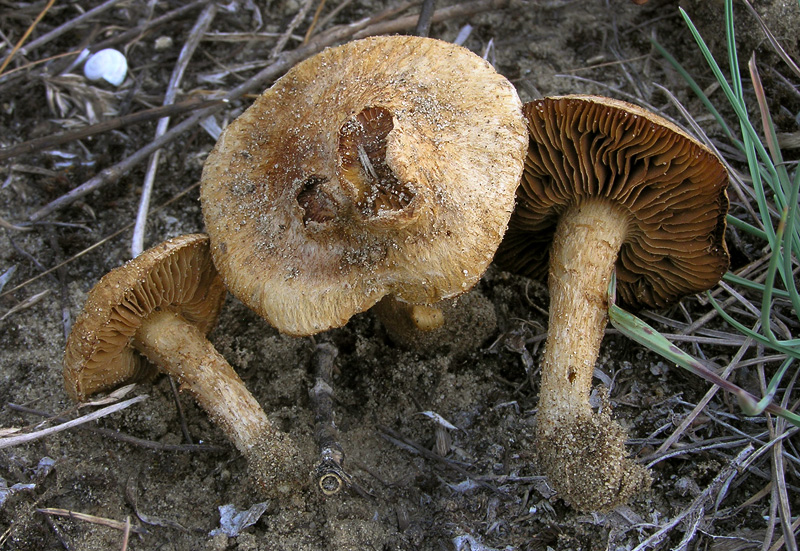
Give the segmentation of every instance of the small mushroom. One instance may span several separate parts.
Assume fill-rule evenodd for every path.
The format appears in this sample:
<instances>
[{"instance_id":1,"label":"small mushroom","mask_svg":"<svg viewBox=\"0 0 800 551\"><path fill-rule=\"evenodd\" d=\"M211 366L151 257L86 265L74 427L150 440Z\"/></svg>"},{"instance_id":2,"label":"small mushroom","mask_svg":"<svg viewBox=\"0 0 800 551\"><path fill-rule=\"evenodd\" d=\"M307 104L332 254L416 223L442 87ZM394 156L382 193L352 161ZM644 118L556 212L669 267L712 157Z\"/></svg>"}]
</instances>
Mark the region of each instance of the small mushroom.
<instances>
[{"instance_id":1,"label":"small mushroom","mask_svg":"<svg viewBox=\"0 0 800 551\"><path fill-rule=\"evenodd\" d=\"M722 277L729 263L724 237L727 207L727 172L713 153L665 119L626 102L592 96L569 96L540 99L524 105L531 140L515 211L495 260L502 268L532 277L547 277L550 292L549 331L543 358L537 429L537 454L546 475L562 496L580 510L610 509L650 484L650 473L627 457L624 445L626 431L611 419L607 403L595 414L589 403L593 371L607 320L609 278L616 269L619 302L632 308L663 307L686 295L710 288Z\"/></svg>"},{"instance_id":2,"label":"small mushroom","mask_svg":"<svg viewBox=\"0 0 800 551\"><path fill-rule=\"evenodd\" d=\"M232 368L207 339L206 334L215 324L226 294L222 281L212 263L207 235L194 234L174 238L144 252L139 256L104 276L91 290L82 312L74 324L66 344L63 373L66 391L74 399L82 401L92 394L151 376L159 370L176 378L195 399L247 459L251 476L265 496L285 493L302 473L298 451L287 435L277 430Z\"/></svg>"},{"instance_id":3,"label":"small mushroom","mask_svg":"<svg viewBox=\"0 0 800 551\"><path fill-rule=\"evenodd\" d=\"M204 165L200 196L215 263L231 292L283 333L301 337L343 325L355 314L366 310L388 294L408 304L432 304L468 291L484 273L501 239L511 213L527 143L521 103L512 85L484 60L460 46L428 38L397 36L368 38L326 50L292 68L226 129Z\"/></svg>"}]
</instances>

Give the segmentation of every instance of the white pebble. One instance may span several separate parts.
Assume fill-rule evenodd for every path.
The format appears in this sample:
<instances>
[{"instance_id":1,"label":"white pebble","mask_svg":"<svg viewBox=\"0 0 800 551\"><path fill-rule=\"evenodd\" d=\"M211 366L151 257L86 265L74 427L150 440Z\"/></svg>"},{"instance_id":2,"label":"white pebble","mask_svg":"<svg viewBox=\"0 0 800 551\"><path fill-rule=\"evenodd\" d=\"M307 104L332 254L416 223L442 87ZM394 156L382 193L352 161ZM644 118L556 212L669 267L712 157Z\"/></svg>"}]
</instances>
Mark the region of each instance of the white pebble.
<instances>
[{"instance_id":1,"label":"white pebble","mask_svg":"<svg viewBox=\"0 0 800 551\"><path fill-rule=\"evenodd\" d=\"M127 72L127 62L125 56L117 50L111 49L105 49L97 52L88 58L84 66L84 73L87 79L93 81L104 80L115 86L119 86L125 79Z\"/></svg>"}]
</instances>

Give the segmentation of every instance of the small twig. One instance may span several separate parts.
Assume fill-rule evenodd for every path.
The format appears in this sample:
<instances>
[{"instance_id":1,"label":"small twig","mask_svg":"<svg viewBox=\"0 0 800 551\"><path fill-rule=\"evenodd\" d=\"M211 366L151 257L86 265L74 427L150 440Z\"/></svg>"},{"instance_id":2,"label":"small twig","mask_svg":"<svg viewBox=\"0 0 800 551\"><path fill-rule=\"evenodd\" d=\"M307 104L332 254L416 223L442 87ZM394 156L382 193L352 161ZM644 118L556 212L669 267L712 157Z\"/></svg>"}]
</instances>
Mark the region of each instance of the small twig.
<instances>
[{"instance_id":1,"label":"small twig","mask_svg":"<svg viewBox=\"0 0 800 551\"><path fill-rule=\"evenodd\" d=\"M768 551L779 551L784 545L784 538L782 535L776 542ZM800 527L800 516L791 525L791 533L795 533Z\"/></svg>"},{"instance_id":2,"label":"small twig","mask_svg":"<svg viewBox=\"0 0 800 551\"><path fill-rule=\"evenodd\" d=\"M72 323L71 311L68 305L68 277L65 268L63 267L56 270L56 277L58 292L58 297L60 304L64 340L68 338ZM64 252L57 238L54 226L46 226L45 230L50 246L52 253L52 260L59 263L64 259Z\"/></svg>"},{"instance_id":3,"label":"small twig","mask_svg":"<svg viewBox=\"0 0 800 551\"><path fill-rule=\"evenodd\" d=\"M189 431L180 397L179 389L173 377L169 376L169 381L173 397L180 423L181 430L185 441L189 444L193 444L193 440Z\"/></svg>"},{"instance_id":4,"label":"small twig","mask_svg":"<svg viewBox=\"0 0 800 551\"><path fill-rule=\"evenodd\" d=\"M9 237L9 241L12 247L17 254L21 256L27 260L35 267L42 272L46 271L45 267L35 256L24 249L17 244L15 240ZM55 282L55 277L50 278Z\"/></svg>"},{"instance_id":5,"label":"small twig","mask_svg":"<svg viewBox=\"0 0 800 551\"><path fill-rule=\"evenodd\" d=\"M303 44L307 43L315 30L319 20L320 15L326 3L326 0L320 0L320 2L316 9L311 23L304 36L303 40Z\"/></svg>"},{"instance_id":6,"label":"small twig","mask_svg":"<svg viewBox=\"0 0 800 551\"><path fill-rule=\"evenodd\" d=\"M686 416L680 424L675 430L661 445L653 454L657 456L667 451L674 443L678 441L683 434L711 400L720 388L719 386L713 385L707 392L690 414ZM727 379L730 374L752 344L752 338L746 341L737 352L737 353L721 374L721 377Z\"/></svg>"},{"instance_id":7,"label":"small twig","mask_svg":"<svg viewBox=\"0 0 800 551\"><path fill-rule=\"evenodd\" d=\"M49 289L44 290L26 299L8 310L0 317L0 321L3 321L13 315L36 304L48 295L53 290Z\"/></svg>"},{"instance_id":8,"label":"small twig","mask_svg":"<svg viewBox=\"0 0 800 551\"><path fill-rule=\"evenodd\" d=\"M106 2L76 17L71 17L62 25L48 32L20 49L21 55L26 55L35 49L51 41L77 26L81 25L86 21L104 12L118 4L122 0L107 0Z\"/></svg>"},{"instance_id":9,"label":"small twig","mask_svg":"<svg viewBox=\"0 0 800 551\"><path fill-rule=\"evenodd\" d=\"M105 169L81 185L46 205L30 216L30 221L37 221L63 207L107 184L114 182L157 150L196 126L201 121L222 109L220 104L199 110L164 134L119 163ZM303 59L310 56L326 47L336 43L367 27L374 18L369 18L356 23L337 27L318 37L307 45L299 48L283 56L240 85L228 92L224 99L230 101L261 87L264 82L272 80ZM380 14L375 18L381 18Z\"/></svg>"},{"instance_id":10,"label":"small twig","mask_svg":"<svg viewBox=\"0 0 800 551\"><path fill-rule=\"evenodd\" d=\"M332 20L345 8L351 4L353 0L343 0L342 2L338 3L334 9L324 17L315 24L317 25L311 28L311 32L307 34L306 40L303 42L308 42L316 29L326 27L328 23ZM326 3L323 0L322 4Z\"/></svg>"},{"instance_id":11,"label":"small twig","mask_svg":"<svg viewBox=\"0 0 800 551\"><path fill-rule=\"evenodd\" d=\"M65 509L55 508L37 508L36 512L48 515L67 517L73 519L80 520L104 526L122 531L126 531L126 523L106 518ZM145 529L131 525L130 530L138 534L145 534L149 533Z\"/></svg>"},{"instance_id":12,"label":"small twig","mask_svg":"<svg viewBox=\"0 0 800 551\"><path fill-rule=\"evenodd\" d=\"M165 93L163 102L164 106L173 104L185 71L202 37L214 19L217 11L216 3L210 3L200 14L195 24L189 33L189 37L182 49L172 73ZM161 149L156 149L150 157L143 185L133 233L131 248L132 257L137 257L144 249L144 234L152 191L155 180ZM166 132L170 121L170 117L162 117L158 122L155 134L156 139L160 137Z\"/></svg>"},{"instance_id":13,"label":"small twig","mask_svg":"<svg viewBox=\"0 0 800 551\"><path fill-rule=\"evenodd\" d=\"M201 110L174 127L162 136L150 143L119 163L103 170L96 176L64 195L44 206L29 217L30 221L38 221L52 212L70 204L78 199L107 184L115 182L132 168L144 160L153 152L195 126L201 120L212 113L222 109L218 105Z\"/></svg>"},{"instance_id":14,"label":"small twig","mask_svg":"<svg viewBox=\"0 0 800 551\"><path fill-rule=\"evenodd\" d=\"M217 453L226 451L228 449L222 446L202 444L188 444L184 445L166 444L159 442L136 437L117 431L89 425L82 425L77 428L101 435L105 438L122 442L144 448L158 451L177 452L206 452ZM55 416L49 413L12 403L7 403L6 406L13 411L47 418L53 421L60 422L68 421L63 417L59 416Z\"/></svg>"},{"instance_id":15,"label":"small twig","mask_svg":"<svg viewBox=\"0 0 800 551\"><path fill-rule=\"evenodd\" d=\"M166 527L179 530L185 533L190 531L178 522L168 519L147 515L141 512L138 505L139 491L138 476L134 475L129 477L127 481L125 495L135 514L139 521L145 524L152 526Z\"/></svg>"},{"instance_id":16,"label":"small twig","mask_svg":"<svg viewBox=\"0 0 800 551\"><path fill-rule=\"evenodd\" d=\"M787 431L786 420L778 417L773 425L772 419L768 417L767 422L771 435L776 442L772 450L772 471L773 493L778 499L784 544L788 551L797 551L798 547L792 523L792 513L786 484L783 451L783 439L775 436L783 436ZM781 404L786 408L791 393L799 373L795 371L793 378L787 386ZM761 382L762 388L762 395L766 390L766 383L762 378ZM760 370L762 375L764 370Z\"/></svg>"},{"instance_id":17,"label":"small twig","mask_svg":"<svg viewBox=\"0 0 800 551\"><path fill-rule=\"evenodd\" d=\"M19 231L31 231L31 228L20 226L15 225L5 220L4 218L0 217L0 227L10 230Z\"/></svg>"},{"instance_id":18,"label":"small twig","mask_svg":"<svg viewBox=\"0 0 800 551\"><path fill-rule=\"evenodd\" d=\"M434 452L407 438L388 427L379 425L378 430L382 432L381 436L385 439L406 450L414 453L418 453L424 457L442 464L455 471L461 475L474 481L481 486L499 494L503 493L496 487L473 475L456 463Z\"/></svg>"},{"instance_id":19,"label":"small twig","mask_svg":"<svg viewBox=\"0 0 800 551\"><path fill-rule=\"evenodd\" d=\"M414 34L421 37L426 37L429 35L432 17L435 11L435 0L424 0L418 17L418 21L415 29Z\"/></svg>"},{"instance_id":20,"label":"small twig","mask_svg":"<svg viewBox=\"0 0 800 551\"><path fill-rule=\"evenodd\" d=\"M689 536L688 540L684 537L687 542L692 538L698 525L697 520L702 518L707 506L717 501L720 493L730 481L739 471L742 465L754 449L751 445L748 445L722 469L702 493L695 498L690 505L676 515L646 540L636 547L633 551L643 551L657 545L676 527L684 521L689 521L686 532Z\"/></svg>"},{"instance_id":21,"label":"small twig","mask_svg":"<svg viewBox=\"0 0 800 551\"><path fill-rule=\"evenodd\" d=\"M132 528L131 523L130 514L126 518L123 534L123 537L121 551L127 551L130 533Z\"/></svg>"},{"instance_id":22,"label":"small twig","mask_svg":"<svg viewBox=\"0 0 800 551\"><path fill-rule=\"evenodd\" d=\"M46 5L23 34L10 53L0 65L0 76L2 74L17 52L21 50L24 43L45 15L54 4L56 0L49 0ZM23 49L22 53L25 53Z\"/></svg>"},{"instance_id":23,"label":"small twig","mask_svg":"<svg viewBox=\"0 0 800 551\"><path fill-rule=\"evenodd\" d=\"M454 18L467 16L486 11L504 8L509 4L509 0L474 0L474 1L457 4L436 10L431 18L431 23L436 23ZM375 35L395 33L410 29L415 27L419 19L419 15L411 15L371 26L364 30L353 35L354 39L362 38Z\"/></svg>"},{"instance_id":24,"label":"small twig","mask_svg":"<svg viewBox=\"0 0 800 551\"><path fill-rule=\"evenodd\" d=\"M62 431L72 428L103 417L124 409L147 398L147 395L141 395L136 397L114 404L67 422L51 427L30 433L19 435L0 438L0 449L25 443Z\"/></svg>"},{"instance_id":25,"label":"small twig","mask_svg":"<svg viewBox=\"0 0 800 551\"><path fill-rule=\"evenodd\" d=\"M179 7L160 16L129 29L102 42L96 44L89 47L90 51L95 52L119 44L127 42L140 36L145 33L181 17L187 13L207 4L210 0L196 0Z\"/></svg>"},{"instance_id":26,"label":"small twig","mask_svg":"<svg viewBox=\"0 0 800 551\"><path fill-rule=\"evenodd\" d=\"M34 139L9 147L0 150L0 162L16 156L28 154L55 147L67 143L87 138L99 134L164 117L168 117L207 107L221 105L224 101L218 99L206 101L191 99L179 103L140 111L67 132ZM25 226L11 228L14 229L27 230Z\"/></svg>"},{"instance_id":27,"label":"small twig","mask_svg":"<svg viewBox=\"0 0 800 551\"><path fill-rule=\"evenodd\" d=\"M311 7L313 4L314 0L305 0L301 6L301 8L289 24L287 28L278 40L270 54L270 59L275 59L283 50L295 29L302 23Z\"/></svg>"},{"instance_id":28,"label":"small twig","mask_svg":"<svg viewBox=\"0 0 800 551\"><path fill-rule=\"evenodd\" d=\"M133 222L131 222L107 236L91 245L55 266L26 280L7 291L0 293L0 298L7 296L50 274L61 267L85 255L126 231L133 226ZM194 183L181 191L158 207L155 211L160 211L183 197L190 192L199 186L199 183Z\"/></svg>"},{"instance_id":29,"label":"small twig","mask_svg":"<svg viewBox=\"0 0 800 551\"><path fill-rule=\"evenodd\" d=\"M645 468L650 469L661 461L691 453L699 453L722 448L723 449L738 447L746 444L750 444L750 438L720 437L721 438L706 439L693 444L688 444L679 448L668 451L660 455L652 454L642 459L646 461Z\"/></svg>"},{"instance_id":30,"label":"small twig","mask_svg":"<svg viewBox=\"0 0 800 551\"><path fill-rule=\"evenodd\" d=\"M66 551L72 551L72 547L65 538L60 529L53 520L49 514L44 517L46 523L53 532L61 545Z\"/></svg>"},{"instance_id":31,"label":"small twig","mask_svg":"<svg viewBox=\"0 0 800 551\"><path fill-rule=\"evenodd\" d=\"M160 16L129 29L102 42L84 48L91 53L123 43L127 42L168 23L199 7L206 4L211 0L196 0ZM39 64L51 61L80 55L84 49L78 48L68 52L42 59L17 68L0 75L0 86L4 86L14 79L23 75L23 70ZM57 74L67 67L68 59L52 66L48 69L48 75Z\"/></svg>"},{"instance_id":32,"label":"small twig","mask_svg":"<svg viewBox=\"0 0 800 551\"><path fill-rule=\"evenodd\" d=\"M312 409L315 415L314 438L318 446L320 459L315 469L315 476L319 490L328 497L334 495L351 484L351 478L343 468L344 452L338 441L338 430L335 424L333 410L333 400L332 375L334 362L338 354L337 348L329 343L319 343L315 348L312 358L316 380L314 386L309 392Z\"/></svg>"}]
</instances>

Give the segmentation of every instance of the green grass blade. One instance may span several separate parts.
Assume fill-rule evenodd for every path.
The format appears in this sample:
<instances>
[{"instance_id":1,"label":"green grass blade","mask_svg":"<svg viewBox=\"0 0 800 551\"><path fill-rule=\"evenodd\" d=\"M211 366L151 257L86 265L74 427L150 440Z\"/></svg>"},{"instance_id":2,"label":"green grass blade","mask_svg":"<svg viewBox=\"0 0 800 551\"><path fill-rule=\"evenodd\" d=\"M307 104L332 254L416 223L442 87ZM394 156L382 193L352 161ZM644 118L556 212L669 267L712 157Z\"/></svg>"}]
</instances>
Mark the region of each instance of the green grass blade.
<instances>
[{"instance_id":1,"label":"green grass blade","mask_svg":"<svg viewBox=\"0 0 800 551\"><path fill-rule=\"evenodd\" d=\"M729 214L727 217L727 222L731 225L765 241L768 241L768 235L762 230L746 222L739 219L734 216Z\"/></svg>"},{"instance_id":2,"label":"green grass blade","mask_svg":"<svg viewBox=\"0 0 800 551\"><path fill-rule=\"evenodd\" d=\"M752 338L759 343L772 348L779 352L796 359L800 359L800 346L798 346L798 340L792 340L782 344L779 340L777 344L775 344L765 336L752 330L739 322L727 313L711 294L707 292L707 296L712 305L721 317L738 331L744 335Z\"/></svg>"},{"instance_id":3,"label":"green grass blade","mask_svg":"<svg viewBox=\"0 0 800 551\"><path fill-rule=\"evenodd\" d=\"M764 284L754 282L728 271L723 277L723 280L728 283L749 289L763 293L765 288ZM790 297L789 292L776 289L772 291L774 296L785 299L789 299Z\"/></svg>"},{"instance_id":4,"label":"green grass blade","mask_svg":"<svg viewBox=\"0 0 800 551\"><path fill-rule=\"evenodd\" d=\"M691 76L676 59L663 48L656 40L651 38L650 41L653 46L681 76L686 82L705 107L713 116L725 134L729 141L735 144L739 149L743 151L744 147L742 143L732 131L723 117L705 94L703 90Z\"/></svg>"},{"instance_id":5,"label":"green grass blade","mask_svg":"<svg viewBox=\"0 0 800 551\"><path fill-rule=\"evenodd\" d=\"M669 361L697 375L727 391L735 396L743 412L747 415L757 415L765 411L775 414L800 427L800 415L795 414L775 404L770 400L759 400L754 396L740 387L721 377L698 360L685 352L672 343L652 327L636 316L617 306L614 301L616 280L613 275L609 291L609 318L613 326L627 337L657 353ZM777 382L771 381L771 387L777 388Z\"/></svg>"}]
</instances>

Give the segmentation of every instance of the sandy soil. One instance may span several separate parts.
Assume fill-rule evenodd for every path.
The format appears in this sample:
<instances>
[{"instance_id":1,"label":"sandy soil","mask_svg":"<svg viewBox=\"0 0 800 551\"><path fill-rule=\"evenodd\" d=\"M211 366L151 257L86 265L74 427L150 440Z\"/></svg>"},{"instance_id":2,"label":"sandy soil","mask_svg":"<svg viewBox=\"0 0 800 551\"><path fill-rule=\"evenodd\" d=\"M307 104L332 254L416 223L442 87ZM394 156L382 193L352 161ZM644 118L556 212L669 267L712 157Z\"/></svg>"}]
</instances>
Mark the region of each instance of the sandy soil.
<instances>
[{"instance_id":1,"label":"sandy soil","mask_svg":"<svg viewBox=\"0 0 800 551\"><path fill-rule=\"evenodd\" d=\"M755 435L765 428L764 419L737 417L736 402L720 394L673 451L653 466L653 488L614 512L587 514L575 512L554 494L533 461L532 439L539 384L530 383L525 369L535 370L546 328L547 289L541 284L491 268L477 288L492 303L498 326L486 338L425 355L395 347L371 312L357 315L347 326L310 339L282 336L235 299L229 299L211 341L238 371L274 421L297 442L311 467L316 458L308 390L314 384L309 361L316 341L336 345L335 408L347 468L359 487L326 499L309 484L296 494L269 501L260 520L234 537L210 532L220 526L220 507L229 504L242 511L262 501L249 484L244 461L187 395L179 399L192 441L215 447L184 452L150 449L86 430L60 432L31 443L0 449L0 475L7 485L32 484L0 502L0 549L29 550L54 549L106 550L123 548L122 530L36 511L43 508L62 509L133 524L128 549L196 550L539 549L573 550L632 549L682 513L690 512L656 547L677 548L694 521L700 528L688 544L692 549L759 549L768 537L770 454L733 479L722 502L716 478L746 445L737 431ZM523 100L562 93L595 93L644 102L681 121L660 87L670 89L715 137L720 135L681 79L653 49L649 39L657 40L690 69L703 88L712 82L673 1L654 0L642 7L623 0L533 0L432 25L431 36L452 41L466 23L474 28L465 46L481 54L491 40L490 61L515 84ZM12 403L51 414L77 415L62 386L61 363L67 325L79 313L89 288L105 273L129 258L129 244L145 168L141 166L25 231L0 229L0 275L15 267L0 300L0 427L32 428L43 419L8 407ZM63 131L89 120L89 105L98 121L160 104L170 72L197 14L197 9L164 27L126 42L131 74L121 89L87 84L79 74L46 77L39 66L9 84L0 81L0 147ZM708 390L706 383L674 367L617 334L608 333L598 362L599 374L609 384L617 418L630 431L632 455L645 462ZM12 224L151 141L156 125L151 121L9 160L0 165L0 216ZM199 179L202 163L215 141L198 127L164 149L145 240L147 247L175 235L203 230L197 187L174 199ZM185 444L169 380L163 377L133 389L148 399L90 425L164 445ZM241 81L236 75L211 84L200 79L224 66L268 57L273 39L246 42L203 41L186 75L182 91L230 89ZM72 51L93 32L98 42L149 17L145 2L127 1L27 55L31 61ZM42 6L5 1L0 9L0 28L13 44ZM210 29L216 32L243 32L254 28L256 11L233 3L220 9ZM300 8L296 0L275 0L262 13L265 31L281 32ZM711 36L722 33L722 2L687 2L687 9L702 12L701 28ZM434 450L437 429L425 411L436 412L455 426L445 457L421 453L411 445ZM345 24L377 12L384 6L372 0L356 0L332 21ZM73 4L54 7L36 29L33 38L79 14ZM693 297L663 316L683 322L708 310ZM703 347L701 353L723 365L737 349ZM223 126L250 103L235 101L216 121ZM734 265L748 262L748 244L731 243ZM797 94L783 102L790 115L798 112ZM743 387L754 383L746 368L736 379ZM786 116L785 131L797 131L797 122ZM307 30L310 13L294 34ZM41 467L44 457L53 459L53 468ZM28 281L67 260L59 269Z\"/></svg>"}]
</instances>

